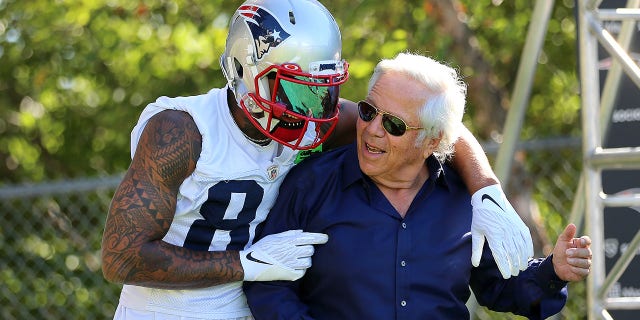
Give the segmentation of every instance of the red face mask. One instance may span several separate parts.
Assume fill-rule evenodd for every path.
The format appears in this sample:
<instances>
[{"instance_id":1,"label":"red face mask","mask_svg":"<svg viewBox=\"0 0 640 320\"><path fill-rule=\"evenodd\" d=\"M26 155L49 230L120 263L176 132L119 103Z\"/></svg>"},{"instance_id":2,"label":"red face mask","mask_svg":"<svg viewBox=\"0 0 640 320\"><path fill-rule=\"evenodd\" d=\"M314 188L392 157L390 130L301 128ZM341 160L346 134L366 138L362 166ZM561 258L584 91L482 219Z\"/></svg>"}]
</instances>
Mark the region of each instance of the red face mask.
<instances>
[{"instance_id":1,"label":"red face mask","mask_svg":"<svg viewBox=\"0 0 640 320\"><path fill-rule=\"evenodd\" d=\"M339 86L348 79L348 64L343 61L316 62L310 66L311 73L305 73L297 64L290 64L274 65L264 70L255 77L255 83L256 93L249 93L247 98L240 101L241 107L249 117L250 121L266 136L290 148L299 150L312 149L324 142L334 129L337 123L339 112L338 102L339 96ZM268 94L262 93L258 82L266 78L270 80L271 88ZM306 135L311 142L304 142Z\"/></svg>"}]
</instances>

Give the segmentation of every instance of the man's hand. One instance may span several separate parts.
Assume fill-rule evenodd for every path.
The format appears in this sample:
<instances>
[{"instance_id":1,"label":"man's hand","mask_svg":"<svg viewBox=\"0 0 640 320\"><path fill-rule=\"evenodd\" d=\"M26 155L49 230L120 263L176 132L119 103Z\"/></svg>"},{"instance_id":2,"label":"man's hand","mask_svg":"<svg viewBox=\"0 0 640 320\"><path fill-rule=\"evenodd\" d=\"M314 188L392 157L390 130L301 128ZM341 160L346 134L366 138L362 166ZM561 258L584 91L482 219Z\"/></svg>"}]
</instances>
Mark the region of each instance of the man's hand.
<instances>
[{"instance_id":1,"label":"man's hand","mask_svg":"<svg viewBox=\"0 0 640 320\"><path fill-rule=\"evenodd\" d=\"M487 240L498 268L505 279L515 276L522 270L526 269L528 265L528 259L533 256L533 244L529 230L509 202L499 184L483 187L472 195L473 216L471 229L472 235L472 264L477 267L480 263L485 239Z\"/></svg>"},{"instance_id":2,"label":"man's hand","mask_svg":"<svg viewBox=\"0 0 640 320\"><path fill-rule=\"evenodd\" d=\"M244 281L251 281L296 280L303 276L307 268L311 267L311 257L314 252L313 244L323 244L327 242L328 238L327 234L303 232L302 230L291 230L281 233L269 235L260 240L247 249L240 251L240 259L244 272Z\"/></svg>"},{"instance_id":3,"label":"man's hand","mask_svg":"<svg viewBox=\"0 0 640 320\"><path fill-rule=\"evenodd\" d=\"M592 253L590 248L591 240L588 236L583 236L579 238L574 238L576 233L576 226L573 224L569 224L558 238L553 251L553 257L552 261L556 275L561 279L565 281L579 281L584 279L590 272Z\"/></svg>"}]
</instances>

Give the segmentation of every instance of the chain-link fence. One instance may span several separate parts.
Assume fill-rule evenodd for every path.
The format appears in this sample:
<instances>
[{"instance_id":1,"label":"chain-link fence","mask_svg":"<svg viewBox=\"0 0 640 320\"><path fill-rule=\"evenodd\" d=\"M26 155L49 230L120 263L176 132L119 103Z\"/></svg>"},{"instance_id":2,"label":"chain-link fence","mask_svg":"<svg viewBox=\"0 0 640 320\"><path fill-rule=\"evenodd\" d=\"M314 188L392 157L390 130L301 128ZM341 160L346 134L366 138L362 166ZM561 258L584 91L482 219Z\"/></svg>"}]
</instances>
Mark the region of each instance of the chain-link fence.
<instances>
[{"instance_id":1,"label":"chain-link fence","mask_svg":"<svg viewBox=\"0 0 640 320\"><path fill-rule=\"evenodd\" d=\"M2 306L0 317L7 320L17 319L112 319L119 296L120 286L107 283L101 274L100 247L101 237L109 204L115 188L121 179L121 174L107 178L52 182L38 184L5 186L0 189L0 272L0 302ZM517 157L519 163L508 188L516 190L532 190L523 194L534 205L550 238L554 239L562 229L570 210L581 169L580 140L571 138L528 142L519 145ZM559 318L570 319L587 318L583 283L572 284L569 302ZM474 319L520 319L511 315L499 315L477 308ZM486 145L485 149L490 155L496 152L496 145Z\"/></svg>"},{"instance_id":2,"label":"chain-link fence","mask_svg":"<svg viewBox=\"0 0 640 320\"><path fill-rule=\"evenodd\" d=\"M119 287L108 283L102 278L100 260L100 245L103 226L111 197L120 177L101 180L67 181L34 185L11 186L0 189L0 254L2 258L0 265L0 298L2 309L0 317L6 319L105 319L112 317L118 299Z\"/></svg>"}]
</instances>

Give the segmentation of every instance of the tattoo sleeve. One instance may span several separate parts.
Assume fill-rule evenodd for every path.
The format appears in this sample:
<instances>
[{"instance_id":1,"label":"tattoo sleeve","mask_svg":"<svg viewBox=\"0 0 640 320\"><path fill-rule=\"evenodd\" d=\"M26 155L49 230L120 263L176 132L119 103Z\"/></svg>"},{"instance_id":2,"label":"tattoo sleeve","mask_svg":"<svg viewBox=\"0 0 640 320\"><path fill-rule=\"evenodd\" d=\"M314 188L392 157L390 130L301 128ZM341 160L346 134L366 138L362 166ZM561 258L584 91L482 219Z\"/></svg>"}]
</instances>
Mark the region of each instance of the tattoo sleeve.
<instances>
[{"instance_id":1,"label":"tattoo sleeve","mask_svg":"<svg viewBox=\"0 0 640 320\"><path fill-rule=\"evenodd\" d=\"M176 207L179 186L193 171L200 154L202 138L192 118L184 111L166 110L152 117L144 129L131 164L121 183L115 192L107 218L102 241L102 267L105 278L110 281L149 287L169 289L199 288L244 279L237 252L218 252L196 251L172 245L161 241L172 221Z\"/></svg>"}]
</instances>

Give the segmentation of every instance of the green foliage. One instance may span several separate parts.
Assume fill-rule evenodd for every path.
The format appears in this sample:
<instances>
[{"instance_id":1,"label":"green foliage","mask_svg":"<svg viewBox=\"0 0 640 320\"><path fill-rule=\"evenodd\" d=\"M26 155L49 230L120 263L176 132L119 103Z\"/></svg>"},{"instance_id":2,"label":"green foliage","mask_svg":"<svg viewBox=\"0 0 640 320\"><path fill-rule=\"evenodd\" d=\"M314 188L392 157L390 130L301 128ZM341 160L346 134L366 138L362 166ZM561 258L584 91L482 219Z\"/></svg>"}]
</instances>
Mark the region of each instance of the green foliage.
<instances>
[{"instance_id":1,"label":"green foliage","mask_svg":"<svg viewBox=\"0 0 640 320\"><path fill-rule=\"evenodd\" d=\"M227 22L236 6L228 1L67 1L8 1L0 2L0 141L0 172L6 182L31 181L89 175L110 174L124 170L128 165L128 134L143 106L162 95L184 95L200 93L225 83L219 74L218 58L223 49L226 35Z\"/></svg>"},{"instance_id":2,"label":"green foliage","mask_svg":"<svg viewBox=\"0 0 640 320\"><path fill-rule=\"evenodd\" d=\"M0 6L0 166L3 183L109 174L122 171L128 166L129 133L143 107L162 95L172 96L197 94L225 84L217 61L223 50L228 20L240 1L147 0L143 1L103 0L96 1L64 0L53 1L37 0L30 1L2 0ZM473 77L474 69L470 66L459 66L459 58L450 54L451 37L438 33L431 1L410 0L400 5L390 5L388 1L366 1L326 0L325 4L336 18L343 32L343 55L351 64L351 79L342 90L344 98L359 100L366 94L367 80L376 62L406 50L426 54L460 67L466 77ZM572 15L572 0L556 3L532 92L532 98L522 138L576 134L578 117L577 82L575 72L575 25ZM461 19L470 29L486 62L493 66L498 84L508 91L513 84L533 5L530 1L467 1L462 1ZM472 119L477 105L470 100L467 116Z\"/></svg>"}]
</instances>

